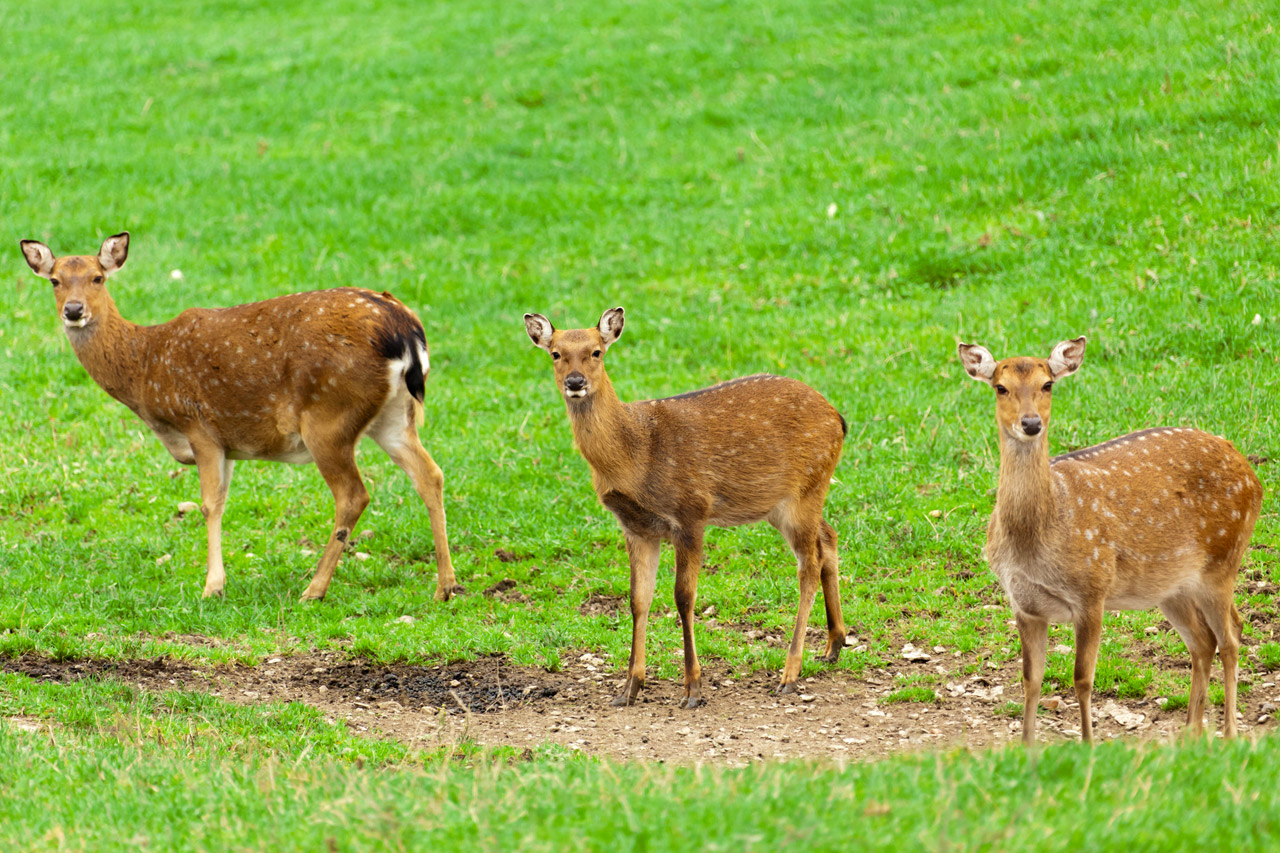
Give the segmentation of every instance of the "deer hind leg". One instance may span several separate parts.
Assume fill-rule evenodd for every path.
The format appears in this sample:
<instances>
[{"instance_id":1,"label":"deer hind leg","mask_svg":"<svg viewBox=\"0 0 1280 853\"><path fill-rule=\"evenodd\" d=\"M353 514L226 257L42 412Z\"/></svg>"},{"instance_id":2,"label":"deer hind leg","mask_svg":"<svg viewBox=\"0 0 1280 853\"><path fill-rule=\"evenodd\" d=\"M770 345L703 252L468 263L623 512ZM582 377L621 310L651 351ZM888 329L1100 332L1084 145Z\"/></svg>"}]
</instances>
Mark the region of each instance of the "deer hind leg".
<instances>
[{"instance_id":1,"label":"deer hind leg","mask_svg":"<svg viewBox=\"0 0 1280 853\"><path fill-rule=\"evenodd\" d=\"M827 619L828 635L826 648L820 660L831 663L837 662L845 642L846 632L842 617L839 582L837 546L837 532L825 519L822 523L819 538L819 557L821 564L821 582Z\"/></svg>"},{"instance_id":2,"label":"deer hind leg","mask_svg":"<svg viewBox=\"0 0 1280 853\"><path fill-rule=\"evenodd\" d=\"M646 675L645 647L648 618L654 596L659 559L661 539L657 537L647 538L626 533L626 541L630 564L630 594L633 629L631 652L626 682L620 694L612 700L611 705L617 707L632 705L644 685Z\"/></svg>"},{"instance_id":3,"label":"deer hind leg","mask_svg":"<svg viewBox=\"0 0 1280 853\"><path fill-rule=\"evenodd\" d=\"M1024 689L1023 742L1028 748L1035 743L1036 713L1041 693L1046 662L1048 619L1017 612L1015 616L1021 644L1023 684Z\"/></svg>"},{"instance_id":4,"label":"deer hind leg","mask_svg":"<svg viewBox=\"0 0 1280 853\"><path fill-rule=\"evenodd\" d=\"M1160 609L1178 632L1187 646L1192 660L1192 674L1188 705L1188 730L1195 736L1202 732L1209 674L1216 643L1213 633L1200 610L1192 600L1183 594L1160 603Z\"/></svg>"},{"instance_id":5,"label":"deer hind leg","mask_svg":"<svg viewBox=\"0 0 1280 853\"><path fill-rule=\"evenodd\" d=\"M198 447L193 445L201 489L201 510L206 522L207 544L207 572L202 598L219 597L223 595L226 580L221 545L221 523L232 475L233 461L226 458L224 452L216 446L203 444Z\"/></svg>"},{"instance_id":6,"label":"deer hind leg","mask_svg":"<svg viewBox=\"0 0 1280 853\"><path fill-rule=\"evenodd\" d=\"M704 703L701 694L701 673L694 637L694 616L698 576L702 559L702 531L679 539L675 541L676 558L675 601L681 622L684 651L684 692L678 708L693 709Z\"/></svg>"},{"instance_id":7,"label":"deer hind leg","mask_svg":"<svg viewBox=\"0 0 1280 853\"><path fill-rule=\"evenodd\" d=\"M420 442L416 429L414 409L410 408L407 422L403 430L386 433L371 432L371 436L399 467L406 472L428 511L437 566L437 587L434 598L438 601L446 601L464 589L456 581L447 538L445 511L443 501L443 473Z\"/></svg>"},{"instance_id":8,"label":"deer hind leg","mask_svg":"<svg viewBox=\"0 0 1280 853\"><path fill-rule=\"evenodd\" d=\"M796 621L778 692L785 694L794 692L801 668L805 636L811 611L821 579L822 567L819 555L820 515L815 522L807 523L792 516L778 526L797 557L797 569L799 584L799 597ZM830 611L828 610L830 638Z\"/></svg>"},{"instance_id":9,"label":"deer hind leg","mask_svg":"<svg viewBox=\"0 0 1280 853\"><path fill-rule=\"evenodd\" d=\"M335 500L335 518L334 527L317 566L316 571L301 600L318 600L324 597L343 551L358 521L370 499L355 461L355 441L345 437L345 433L331 428L316 428L313 422L303 420L302 436L322 476L331 490Z\"/></svg>"},{"instance_id":10,"label":"deer hind leg","mask_svg":"<svg viewBox=\"0 0 1280 853\"><path fill-rule=\"evenodd\" d=\"M1076 653L1074 671L1074 686L1081 713L1081 724L1082 742L1093 744L1093 726L1091 712L1091 698L1103 618L1103 607L1100 603L1078 614L1074 623L1076 646Z\"/></svg>"},{"instance_id":11,"label":"deer hind leg","mask_svg":"<svg viewBox=\"0 0 1280 853\"><path fill-rule=\"evenodd\" d=\"M1205 622L1216 640L1217 650L1223 666L1224 685L1223 738L1234 738L1237 734L1237 688L1238 662L1242 621L1229 593L1225 600L1199 602L1199 608ZM1211 665L1211 661L1206 666L1206 682L1207 671Z\"/></svg>"}]
</instances>

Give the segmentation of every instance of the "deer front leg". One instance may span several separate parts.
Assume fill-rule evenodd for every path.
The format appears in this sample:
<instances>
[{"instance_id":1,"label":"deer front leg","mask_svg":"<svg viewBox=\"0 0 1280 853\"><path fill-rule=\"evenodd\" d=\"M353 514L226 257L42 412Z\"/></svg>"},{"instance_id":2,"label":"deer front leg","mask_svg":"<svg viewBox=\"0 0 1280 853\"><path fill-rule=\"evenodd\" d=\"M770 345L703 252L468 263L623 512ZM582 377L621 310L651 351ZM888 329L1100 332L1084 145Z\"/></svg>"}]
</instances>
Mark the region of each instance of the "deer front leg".
<instances>
[{"instance_id":1,"label":"deer front leg","mask_svg":"<svg viewBox=\"0 0 1280 853\"><path fill-rule=\"evenodd\" d=\"M221 523L229 488L234 462L226 458L222 449L212 444L195 442L192 446L199 478L201 494L201 511L205 518L207 538L207 572L202 598L221 597L224 593L226 579L221 546Z\"/></svg>"},{"instance_id":2,"label":"deer front leg","mask_svg":"<svg viewBox=\"0 0 1280 853\"><path fill-rule=\"evenodd\" d=\"M647 538L626 533L626 541L630 565L630 594L633 629L631 652L626 681L620 694L611 701L611 706L620 707L633 704L644 685L646 674L645 647L648 618L654 595L660 550L660 537Z\"/></svg>"},{"instance_id":3,"label":"deer front leg","mask_svg":"<svg viewBox=\"0 0 1280 853\"><path fill-rule=\"evenodd\" d=\"M677 540L676 555L675 600L681 622L684 652L684 692L678 708L693 709L704 703L701 694L701 672L696 650L694 634L694 614L696 599L696 590L702 555L702 534L700 530L683 541Z\"/></svg>"},{"instance_id":4,"label":"deer front leg","mask_svg":"<svg viewBox=\"0 0 1280 853\"><path fill-rule=\"evenodd\" d=\"M1091 712L1091 696L1103 618L1103 608L1100 603L1096 606L1087 605L1088 609L1077 615L1074 623L1076 646L1076 653L1074 671L1074 686L1081 713L1082 742L1093 744L1093 728Z\"/></svg>"},{"instance_id":5,"label":"deer front leg","mask_svg":"<svg viewBox=\"0 0 1280 853\"><path fill-rule=\"evenodd\" d=\"M1024 689L1023 744L1029 747L1034 744L1037 708L1041 693L1046 660L1049 620L1015 611L1016 622L1021 641L1023 685Z\"/></svg>"}]
</instances>

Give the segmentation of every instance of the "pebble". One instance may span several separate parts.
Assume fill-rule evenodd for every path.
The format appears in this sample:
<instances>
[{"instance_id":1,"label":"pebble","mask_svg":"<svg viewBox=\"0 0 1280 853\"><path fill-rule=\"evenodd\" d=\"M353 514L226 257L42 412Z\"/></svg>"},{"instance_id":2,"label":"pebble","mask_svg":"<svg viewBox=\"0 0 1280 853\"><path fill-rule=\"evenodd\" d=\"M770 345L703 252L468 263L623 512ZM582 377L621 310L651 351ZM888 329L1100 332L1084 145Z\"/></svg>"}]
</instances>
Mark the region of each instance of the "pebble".
<instances>
[{"instance_id":1,"label":"pebble","mask_svg":"<svg viewBox=\"0 0 1280 853\"><path fill-rule=\"evenodd\" d=\"M399 617L394 622L405 624L414 624L416 620L414 616L406 614Z\"/></svg>"},{"instance_id":2,"label":"pebble","mask_svg":"<svg viewBox=\"0 0 1280 853\"><path fill-rule=\"evenodd\" d=\"M908 643L903 646L900 655L903 659L912 662L927 662L931 660L930 655L922 649L918 649L912 643Z\"/></svg>"}]
</instances>

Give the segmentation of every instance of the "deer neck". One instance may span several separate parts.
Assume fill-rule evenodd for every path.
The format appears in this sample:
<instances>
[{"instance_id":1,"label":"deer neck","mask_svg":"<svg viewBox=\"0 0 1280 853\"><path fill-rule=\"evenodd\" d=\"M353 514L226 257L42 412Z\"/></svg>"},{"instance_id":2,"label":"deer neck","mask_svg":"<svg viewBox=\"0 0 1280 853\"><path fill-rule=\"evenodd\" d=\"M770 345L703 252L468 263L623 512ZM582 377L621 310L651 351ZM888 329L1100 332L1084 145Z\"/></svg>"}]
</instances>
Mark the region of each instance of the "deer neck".
<instances>
[{"instance_id":1,"label":"deer neck","mask_svg":"<svg viewBox=\"0 0 1280 853\"><path fill-rule=\"evenodd\" d=\"M148 329L124 319L108 295L107 310L101 313L93 323L83 328L66 328L67 336L80 362L92 378L113 398L136 410L140 396L139 392L149 347Z\"/></svg>"},{"instance_id":2,"label":"deer neck","mask_svg":"<svg viewBox=\"0 0 1280 853\"><path fill-rule=\"evenodd\" d=\"M1032 442L1021 441L1002 434L996 508L1000 524L1010 540L1024 547L1034 547L1041 543L1056 518L1056 505L1053 493L1046 432L1042 434Z\"/></svg>"},{"instance_id":3,"label":"deer neck","mask_svg":"<svg viewBox=\"0 0 1280 853\"><path fill-rule=\"evenodd\" d=\"M611 489L631 491L647 439L647 435L628 407L619 400L607 375L602 373L600 387L590 396L581 400L566 400L576 446L591 467L597 490L602 493Z\"/></svg>"}]
</instances>

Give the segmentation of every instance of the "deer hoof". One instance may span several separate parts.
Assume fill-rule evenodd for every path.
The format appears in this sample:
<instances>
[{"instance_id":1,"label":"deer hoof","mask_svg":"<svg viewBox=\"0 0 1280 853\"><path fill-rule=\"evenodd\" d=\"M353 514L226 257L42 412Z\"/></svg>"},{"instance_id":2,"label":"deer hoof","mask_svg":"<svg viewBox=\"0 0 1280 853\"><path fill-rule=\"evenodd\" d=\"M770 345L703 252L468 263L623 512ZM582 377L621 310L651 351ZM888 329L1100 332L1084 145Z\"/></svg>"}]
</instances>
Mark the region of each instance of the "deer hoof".
<instances>
[{"instance_id":1,"label":"deer hoof","mask_svg":"<svg viewBox=\"0 0 1280 853\"><path fill-rule=\"evenodd\" d=\"M689 710L695 709L705 703L700 697L686 697L678 703L678 707L682 709Z\"/></svg>"},{"instance_id":2,"label":"deer hoof","mask_svg":"<svg viewBox=\"0 0 1280 853\"><path fill-rule=\"evenodd\" d=\"M818 658L819 661L830 663L836 663L840 656L840 647L836 647Z\"/></svg>"},{"instance_id":3,"label":"deer hoof","mask_svg":"<svg viewBox=\"0 0 1280 853\"><path fill-rule=\"evenodd\" d=\"M787 695L797 693L797 688L795 682L781 684L777 690L777 695Z\"/></svg>"},{"instance_id":4,"label":"deer hoof","mask_svg":"<svg viewBox=\"0 0 1280 853\"><path fill-rule=\"evenodd\" d=\"M218 598L220 599L224 597L224 590L221 586L216 588L205 588L202 594L202 598L208 599L209 598Z\"/></svg>"},{"instance_id":5,"label":"deer hoof","mask_svg":"<svg viewBox=\"0 0 1280 853\"><path fill-rule=\"evenodd\" d=\"M611 700L610 705L612 707L626 707L631 705L633 700L624 689L624 692Z\"/></svg>"},{"instance_id":6,"label":"deer hoof","mask_svg":"<svg viewBox=\"0 0 1280 853\"><path fill-rule=\"evenodd\" d=\"M451 586L447 587L438 586L434 595L435 601L445 602L456 596L462 595L466 593L466 588L462 585L456 583Z\"/></svg>"}]
</instances>

